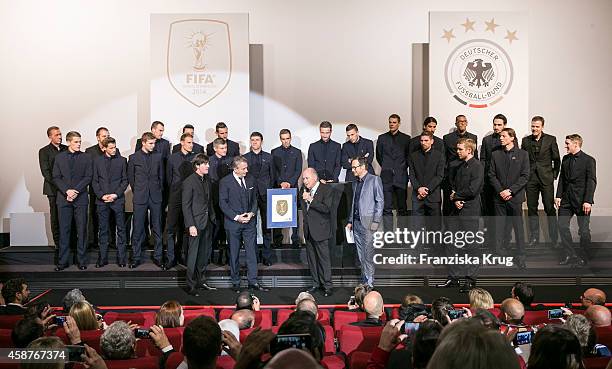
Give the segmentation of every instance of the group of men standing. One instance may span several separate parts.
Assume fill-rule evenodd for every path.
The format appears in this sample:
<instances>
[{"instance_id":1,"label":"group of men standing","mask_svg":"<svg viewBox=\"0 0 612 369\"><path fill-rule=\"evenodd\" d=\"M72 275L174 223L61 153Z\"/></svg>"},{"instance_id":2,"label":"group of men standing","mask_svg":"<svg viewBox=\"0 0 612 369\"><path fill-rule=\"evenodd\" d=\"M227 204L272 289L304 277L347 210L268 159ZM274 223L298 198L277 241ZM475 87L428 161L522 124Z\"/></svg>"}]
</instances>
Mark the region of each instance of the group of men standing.
<instances>
[{"instance_id":1,"label":"group of men standing","mask_svg":"<svg viewBox=\"0 0 612 369\"><path fill-rule=\"evenodd\" d=\"M291 131L283 128L279 134L281 145L268 153L262 150L263 135L256 131L250 135L250 151L241 157L238 143L228 139L228 128L222 121L215 126L217 138L204 147L193 141L194 127L186 124L179 142L172 148L163 136L164 124L157 121L142 135L129 159L122 157L107 129L101 126L96 133L98 143L81 153L81 135L73 130L66 135L67 146L63 145L60 128L53 126L46 131L51 143L39 150L40 167L45 179L43 193L48 196L54 241L59 250L57 272L70 265L71 228L75 225L77 244L77 263L82 270L87 268L87 228L89 207L90 230L97 235L100 250L96 267L107 265L109 241L116 238L119 267L137 268L143 261L142 248L149 229L154 241L154 263L165 270L181 262L188 266L187 280L190 294L197 294L197 288L212 289L204 279L213 246L219 248L219 259L225 255L230 267L234 290L240 291L238 255L243 244L246 252L249 288L266 290L257 280L256 221L259 210L263 236L260 261L268 267L272 262L272 243L282 243L282 233L269 230L266 223L267 188L297 188L300 175L304 183L299 192L308 260L313 278L313 291L321 289L326 296L332 293L329 241L332 237L332 195L329 183L337 182L342 167L346 169L346 182L352 182L353 195L347 228L353 232L361 265L363 282L373 286L374 278L372 236L378 229L392 230L394 226L393 211L397 213L397 227L461 230L478 230L479 216L484 216L491 235L489 240L501 252L506 252L513 229L517 250L516 265L525 268L522 205L526 195L528 205L530 245L540 239L537 212L540 193L548 221L550 239L555 245L559 234L566 254L561 264L585 265L586 254L578 256L572 246L569 222L571 215L578 215L581 245L586 248L590 240L589 219L596 182L594 159L581 151L582 141L580 135L567 135L565 145L568 154L561 161L555 137L543 132L544 118L536 116L531 121L532 135L523 138L520 149L515 131L507 126L507 118L500 113L493 118L493 133L483 138L479 160L476 135L467 131L467 119L463 114L456 117L456 129L440 138L435 135L437 120L430 116L424 120L422 133L412 138L399 130L401 123L399 115L393 114L388 119L389 131L379 136L375 148L372 141L361 136L355 123L346 126L347 141L341 145L331 139L332 123L325 121L319 125L320 139L309 146L307 158L308 167L302 172L302 151L291 145ZM132 260L128 265L124 193L129 183L133 193ZM464 276L466 289L474 285L477 271L451 267L445 286L458 285L458 279ZM412 217L408 218L407 191L409 181L412 185ZM291 241L297 247L301 242L296 228L291 230ZM167 234L167 251L164 259L162 237L164 226ZM375 156L381 168L380 176L375 175L372 165ZM554 181L560 173L559 184L554 196Z\"/></svg>"}]
</instances>

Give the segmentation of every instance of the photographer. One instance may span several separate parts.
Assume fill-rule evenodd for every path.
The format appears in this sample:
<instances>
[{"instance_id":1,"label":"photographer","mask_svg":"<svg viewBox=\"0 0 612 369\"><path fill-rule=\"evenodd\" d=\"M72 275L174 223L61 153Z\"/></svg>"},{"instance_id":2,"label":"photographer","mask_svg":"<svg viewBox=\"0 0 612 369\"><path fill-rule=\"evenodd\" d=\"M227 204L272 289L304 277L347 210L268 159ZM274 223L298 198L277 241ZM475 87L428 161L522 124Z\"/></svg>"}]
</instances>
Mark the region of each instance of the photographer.
<instances>
[{"instance_id":1,"label":"photographer","mask_svg":"<svg viewBox=\"0 0 612 369\"><path fill-rule=\"evenodd\" d=\"M260 311L260 301L257 296L247 291L244 291L239 294L236 299L236 310L246 309L254 311Z\"/></svg>"}]
</instances>

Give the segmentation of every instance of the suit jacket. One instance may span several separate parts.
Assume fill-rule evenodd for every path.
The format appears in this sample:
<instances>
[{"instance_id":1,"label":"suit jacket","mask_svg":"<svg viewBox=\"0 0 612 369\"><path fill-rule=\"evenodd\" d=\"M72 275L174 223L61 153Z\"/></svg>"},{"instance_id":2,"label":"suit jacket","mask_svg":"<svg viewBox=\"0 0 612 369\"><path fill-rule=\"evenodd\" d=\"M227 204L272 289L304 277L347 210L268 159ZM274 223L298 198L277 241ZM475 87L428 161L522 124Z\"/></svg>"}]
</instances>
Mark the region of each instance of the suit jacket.
<instances>
[{"instance_id":1,"label":"suit jacket","mask_svg":"<svg viewBox=\"0 0 612 369\"><path fill-rule=\"evenodd\" d=\"M220 180L232 172L231 166L233 158L228 156L220 158L214 155L209 158L209 175L211 180L213 184L217 184Z\"/></svg>"},{"instance_id":2,"label":"suit jacket","mask_svg":"<svg viewBox=\"0 0 612 369\"><path fill-rule=\"evenodd\" d=\"M383 185L380 177L368 173L364 178L364 182L361 190L361 194L359 200L359 208L360 222L368 229L372 223L381 223L384 205ZM355 202L356 187L358 182L354 181L352 185L353 192L351 204L351 209L348 218L348 223L353 223L353 217L354 213L353 209Z\"/></svg>"},{"instance_id":3,"label":"suit jacket","mask_svg":"<svg viewBox=\"0 0 612 369\"><path fill-rule=\"evenodd\" d=\"M480 161L472 157L468 162L462 161L456 168L456 174L451 181L451 190L455 191L456 200L460 200L465 202L463 207L460 211L453 205L453 215L469 215L471 216L480 214L480 193L482 192L484 181L484 168Z\"/></svg>"},{"instance_id":4,"label":"suit jacket","mask_svg":"<svg viewBox=\"0 0 612 369\"><path fill-rule=\"evenodd\" d=\"M407 171L409 156L409 148L410 136L398 131L394 136L389 132L379 135L376 145L376 158L381 168L380 177L384 185L393 185L399 187L406 187L408 182L408 175Z\"/></svg>"},{"instance_id":5,"label":"suit jacket","mask_svg":"<svg viewBox=\"0 0 612 369\"><path fill-rule=\"evenodd\" d=\"M350 141L346 141L342 146L341 151L341 166L346 169L345 181L347 182L356 180L356 179L352 172L351 158L360 157L365 157L368 164L368 172L371 174L375 174L372 164L374 159L374 148L372 140L362 137L355 143L351 143Z\"/></svg>"},{"instance_id":6,"label":"suit jacket","mask_svg":"<svg viewBox=\"0 0 612 369\"><path fill-rule=\"evenodd\" d=\"M246 194L238 183L233 174L230 174L221 179L219 183L219 206L224 215L225 225L226 229L238 229L242 224L233 219L238 215L249 212L257 214L257 204L255 183L253 178L245 178L246 190ZM248 224L250 226L255 226L257 221L255 215Z\"/></svg>"},{"instance_id":7,"label":"suit jacket","mask_svg":"<svg viewBox=\"0 0 612 369\"><path fill-rule=\"evenodd\" d=\"M66 191L70 189L77 190L79 193L72 204L83 206L88 204L87 191L87 186L91 183L92 177L92 160L90 155L79 151L72 154L67 150L58 154L55 159L53 170L53 180L58 190L57 195L57 204L66 204L70 203L66 199ZM70 155L75 155L74 159L74 166L72 171L70 165Z\"/></svg>"},{"instance_id":8,"label":"suit jacket","mask_svg":"<svg viewBox=\"0 0 612 369\"><path fill-rule=\"evenodd\" d=\"M164 180L164 168L162 162L162 157L160 153L153 152L149 154L146 154L141 150L129 156L127 175L129 183L133 193L133 204L148 204L149 197L153 203L160 203L162 200L162 192ZM147 156L150 158L147 160Z\"/></svg>"},{"instance_id":9,"label":"suit jacket","mask_svg":"<svg viewBox=\"0 0 612 369\"><path fill-rule=\"evenodd\" d=\"M305 190L304 186L301 187L298 195L301 208L303 212L303 227L305 239L311 238L318 242L331 238L332 235L331 218L333 195L331 186L319 183L318 187L311 203L308 207L302 197Z\"/></svg>"},{"instance_id":10,"label":"suit jacket","mask_svg":"<svg viewBox=\"0 0 612 369\"><path fill-rule=\"evenodd\" d=\"M193 142L193 146L192 153L196 154L200 153L204 153L204 147L201 145L195 142ZM181 151L181 145L179 142L172 147L172 151L171 153L173 154Z\"/></svg>"},{"instance_id":11,"label":"suit jacket","mask_svg":"<svg viewBox=\"0 0 612 369\"><path fill-rule=\"evenodd\" d=\"M530 168L529 167L529 160L527 152L515 146L510 151L510 153L505 150L498 150L492 153L492 158L488 174L489 180L495 192L495 201L503 201L498 193L508 188L512 193L512 198L510 201L514 203L522 203L525 199L526 186L529 179Z\"/></svg>"},{"instance_id":12,"label":"suit jacket","mask_svg":"<svg viewBox=\"0 0 612 369\"><path fill-rule=\"evenodd\" d=\"M95 160L98 156L102 156L104 155L104 151L101 150L98 144L96 144L86 148L85 152L91 155L93 160ZM120 152L118 148L116 151L116 154L120 154Z\"/></svg>"},{"instance_id":13,"label":"suit jacket","mask_svg":"<svg viewBox=\"0 0 612 369\"><path fill-rule=\"evenodd\" d=\"M308 162L308 166L315 169L320 179L337 181L341 170L341 145L331 139L325 144L321 138L319 141L313 143L309 146L307 162Z\"/></svg>"},{"instance_id":14,"label":"suit jacket","mask_svg":"<svg viewBox=\"0 0 612 369\"><path fill-rule=\"evenodd\" d=\"M418 151L421 149L420 138L420 134L411 138L409 142L409 155L414 152ZM443 139L440 138L434 135L433 137L434 141L434 143L432 149L436 150L442 153L443 155L445 149Z\"/></svg>"},{"instance_id":15,"label":"suit jacket","mask_svg":"<svg viewBox=\"0 0 612 369\"><path fill-rule=\"evenodd\" d=\"M561 205L570 205L575 209L581 209L584 202L594 204L594 195L597 183L596 174L596 162L594 158L582 151L574 155L568 154L563 157L556 195L557 198L561 198Z\"/></svg>"},{"instance_id":16,"label":"suit jacket","mask_svg":"<svg viewBox=\"0 0 612 369\"><path fill-rule=\"evenodd\" d=\"M236 156L240 156L240 148L238 143L233 141L229 139L226 140L227 144L227 152L226 156L232 159ZM207 144L206 149L206 154L210 157L214 155L215 154L214 149L213 142L211 142Z\"/></svg>"},{"instance_id":17,"label":"suit jacket","mask_svg":"<svg viewBox=\"0 0 612 369\"><path fill-rule=\"evenodd\" d=\"M196 154L193 152L184 155L181 151L171 154L166 167L166 173L165 177L168 185L172 192L180 192L182 183L184 179L193 173L193 168L191 162Z\"/></svg>"},{"instance_id":18,"label":"suit jacket","mask_svg":"<svg viewBox=\"0 0 612 369\"><path fill-rule=\"evenodd\" d=\"M108 159L105 155L97 157L94 161L93 169L92 186L96 199L96 204L105 204L101 197L107 194L115 194L118 196L114 203L125 204L125 198L124 194L128 184L127 173L127 160L119 154ZM108 169L108 163L110 160L110 172Z\"/></svg>"},{"instance_id":19,"label":"suit jacket","mask_svg":"<svg viewBox=\"0 0 612 369\"><path fill-rule=\"evenodd\" d=\"M211 186L210 179L207 175L202 177L196 173L193 173L182 182L182 208L185 225L185 229L194 226L200 230L206 229L209 219L212 223L216 223L216 215L212 200Z\"/></svg>"},{"instance_id":20,"label":"suit jacket","mask_svg":"<svg viewBox=\"0 0 612 369\"><path fill-rule=\"evenodd\" d=\"M495 133L485 136L483 139L480 151L480 160L484 165L484 169L488 181L488 176L490 165L492 158L492 153L502 149L501 143L499 138L499 134ZM515 137L514 145L518 148L518 141Z\"/></svg>"},{"instance_id":21,"label":"suit jacket","mask_svg":"<svg viewBox=\"0 0 612 369\"><path fill-rule=\"evenodd\" d=\"M22 315L26 313L27 309L24 307L18 305L12 304L8 304L4 306L0 306L0 315Z\"/></svg>"},{"instance_id":22,"label":"suit jacket","mask_svg":"<svg viewBox=\"0 0 612 369\"><path fill-rule=\"evenodd\" d=\"M57 155L61 152L67 150L67 145L60 144L58 150L53 144L49 143L49 144L43 147L39 151L39 163L40 169L44 179L43 188L43 194L49 196L57 196L57 188L53 180L53 173L54 161Z\"/></svg>"},{"instance_id":23,"label":"suit jacket","mask_svg":"<svg viewBox=\"0 0 612 369\"><path fill-rule=\"evenodd\" d=\"M537 148L533 134L523 138L521 144L521 148L528 152L530 165L530 178L538 178L541 183L548 184L552 184L559 174L561 161L558 147L555 136L554 136L543 133L540 139L541 143L539 152L536 152Z\"/></svg>"},{"instance_id":24,"label":"suit jacket","mask_svg":"<svg viewBox=\"0 0 612 369\"><path fill-rule=\"evenodd\" d=\"M256 154L252 151L250 151L243 156L247 159L248 165L248 170L247 177L253 177L256 188L256 192L261 199L267 199L267 189L271 189L274 188L276 175L272 155L264 151L260 151L260 153ZM261 166L257 169L256 163L259 157Z\"/></svg>"},{"instance_id":25,"label":"suit jacket","mask_svg":"<svg viewBox=\"0 0 612 369\"><path fill-rule=\"evenodd\" d=\"M298 180L301 174L303 160L301 150L291 146L288 148L281 147L274 148L271 152L274 162L276 178L276 186L279 187L282 182L288 182L292 188L297 188Z\"/></svg>"},{"instance_id":26,"label":"suit jacket","mask_svg":"<svg viewBox=\"0 0 612 369\"><path fill-rule=\"evenodd\" d=\"M456 151L456 145L457 141L461 138L465 138L472 139L477 146L478 140L477 135L471 133L466 131L463 135L460 135L457 130L456 130L443 136L444 149L445 153L445 158L447 166L455 160L459 160ZM478 153L477 149L474 153L474 157L479 160Z\"/></svg>"},{"instance_id":27,"label":"suit jacket","mask_svg":"<svg viewBox=\"0 0 612 369\"><path fill-rule=\"evenodd\" d=\"M444 177L445 165L444 155L432 147L426 155L422 149L412 153L410 156L409 167L409 175L413 190L413 199L416 199L418 192L418 188L426 186L429 190L429 195L423 200L427 203L437 203L441 202L441 193L440 186Z\"/></svg>"},{"instance_id":28,"label":"suit jacket","mask_svg":"<svg viewBox=\"0 0 612 369\"><path fill-rule=\"evenodd\" d=\"M161 139L156 139L155 146L152 153L158 153L161 155L162 163L165 166L170 155L170 142L162 137ZM142 152L142 143L139 138L136 143L135 153Z\"/></svg>"}]
</instances>

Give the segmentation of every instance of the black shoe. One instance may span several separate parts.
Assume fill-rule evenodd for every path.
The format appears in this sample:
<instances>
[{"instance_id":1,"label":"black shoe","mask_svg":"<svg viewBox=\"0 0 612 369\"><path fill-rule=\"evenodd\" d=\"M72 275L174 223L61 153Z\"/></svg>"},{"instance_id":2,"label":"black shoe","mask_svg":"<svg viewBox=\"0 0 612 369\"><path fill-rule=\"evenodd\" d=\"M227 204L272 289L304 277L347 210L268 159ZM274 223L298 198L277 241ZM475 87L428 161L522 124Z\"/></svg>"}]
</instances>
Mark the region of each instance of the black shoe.
<instances>
[{"instance_id":1,"label":"black shoe","mask_svg":"<svg viewBox=\"0 0 612 369\"><path fill-rule=\"evenodd\" d=\"M247 286L249 287L247 288L252 291L257 291L268 292L269 290L270 289L266 288L259 283L255 283L257 284Z\"/></svg>"},{"instance_id":2,"label":"black shoe","mask_svg":"<svg viewBox=\"0 0 612 369\"><path fill-rule=\"evenodd\" d=\"M526 269L527 267L524 258L518 258L516 262L517 267L520 269Z\"/></svg>"},{"instance_id":3,"label":"black shoe","mask_svg":"<svg viewBox=\"0 0 612 369\"><path fill-rule=\"evenodd\" d=\"M69 267L68 265L62 265L64 266L57 265L54 269L54 271L61 271Z\"/></svg>"},{"instance_id":4,"label":"black shoe","mask_svg":"<svg viewBox=\"0 0 612 369\"><path fill-rule=\"evenodd\" d=\"M196 297L200 296L197 289L189 289L187 292L188 295Z\"/></svg>"},{"instance_id":5,"label":"black shoe","mask_svg":"<svg viewBox=\"0 0 612 369\"><path fill-rule=\"evenodd\" d=\"M212 291L217 290L217 288L209 285L206 283L204 282L200 284L196 287L199 289Z\"/></svg>"},{"instance_id":6,"label":"black shoe","mask_svg":"<svg viewBox=\"0 0 612 369\"><path fill-rule=\"evenodd\" d=\"M313 287L315 286L312 287L305 292L307 292L311 294L315 293L316 292L321 288L319 287Z\"/></svg>"},{"instance_id":7,"label":"black shoe","mask_svg":"<svg viewBox=\"0 0 612 369\"><path fill-rule=\"evenodd\" d=\"M241 291L241 289L239 285L233 285L232 288L233 291L237 293L240 293Z\"/></svg>"},{"instance_id":8,"label":"black shoe","mask_svg":"<svg viewBox=\"0 0 612 369\"><path fill-rule=\"evenodd\" d=\"M156 260L154 260L153 263L158 267L164 271L166 270L166 268L164 264Z\"/></svg>"},{"instance_id":9,"label":"black shoe","mask_svg":"<svg viewBox=\"0 0 612 369\"><path fill-rule=\"evenodd\" d=\"M175 261L171 262L165 265L165 269L163 270L169 270L173 268L178 264L176 263L178 262Z\"/></svg>"},{"instance_id":10,"label":"black shoe","mask_svg":"<svg viewBox=\"0 0 612 369\"><path fill-rule=\"evenodd\" d=\"M538 238L533 238L528 242L528 246L530 247L534 247L537 246L539 242L538 243Z\"/></svg>"},{"instance_id":11,"label":"black shoe","mask_svg":"<svg viewBox=\"0 0 612 369\"><path fill-rule=\"evenodd\" d=\"M436 288L442 288L459 287L460 285L459 280L455 278L449 277L443 283L436 285Z\"/></svg>"},{"instance_id":12,"label":"black shoe","mask_svg":"<svg viewBox=\"0 0 612 369\"><path fill-rule=\"evenodd\" d=\"M332 295L333 294L333 290L331 288L329 289L325 289L323 293L323 296L328 297Z\"/></svg>"},{"instance_id":13,"label":"black shoe","mask_svg":"<svg viewBox=\"0 0 612 369\"><path fill-rule=\"evenodd\" d=\"M134 269L140 266L142 264L138 262L134 262L130 264L129 263L129 267L130 269Z\"/></svg>"},{"instance_id":14,"label":"black shoe","mask_svg":"<svg viewBox=\"0 0 612 369\"><path fill-rule=\"evenodd\" d=\"M298 249L302 247L302 244L298 241L294 241L296 242L292 242L292 247Z\"/></svg>"},{"instance_id":15,"label":"black shoe","mask_svg":"<svg viewBox=\"0 0 612 369\"><path fill-rule=\"evenodd\" d=\"M268 259L263 259L263 265L266 266L272 266L272 262Z\"/></svg>"},{"instance_id":16,"label":"black shoe","mask_svg":"<svg viewBox=\"0 0 612 369\"><path fill-rule=\"evenodd\" d=\"M105 262L97 262L95 265L96 268L101 268L107 265L109 263Z\"/></svg>"},{"instance_id":17,"label":"black shoe","mask_svg":"<svg viewBox=\"0 0 612 369\"><path fill-rule=\"evenodd\" d=\"M86 270L87 268L87 266L85 265L81 265L80 267L79 265L79 270Z\"/></svg>"},{"instance_id":18,"label":"black shoe","mask_svg":"<svg viewBox=\"0 0 612 369\"><path fill-rule=\"evenodd\" d=\"M459 291L461 293L467 293L472 289L476 287L476 280L475 280L471 278L466 278L463 285L461 287Z\"/></svg>"},{"instance_id":19,"label":"black shoe","mask_svg":"<svg viewBox=\"0 0 612 369\"><path fill-rule=\"evenodd\" d=\"M124 263L119 263L118 265L117 263L118 267L123 268L127 265Z\"/></svg>"},{"instance_id":20,"label":"black shoe","mask_svg":"<svg viewBox=\"0 0 612 369\"><path fill-rule=\"evenodd\" d=\"M559 262L559 265L569 265L573 263L575 261L576 257L574 257L566 256L564 259Z\"/></svg>"}]
</instances>

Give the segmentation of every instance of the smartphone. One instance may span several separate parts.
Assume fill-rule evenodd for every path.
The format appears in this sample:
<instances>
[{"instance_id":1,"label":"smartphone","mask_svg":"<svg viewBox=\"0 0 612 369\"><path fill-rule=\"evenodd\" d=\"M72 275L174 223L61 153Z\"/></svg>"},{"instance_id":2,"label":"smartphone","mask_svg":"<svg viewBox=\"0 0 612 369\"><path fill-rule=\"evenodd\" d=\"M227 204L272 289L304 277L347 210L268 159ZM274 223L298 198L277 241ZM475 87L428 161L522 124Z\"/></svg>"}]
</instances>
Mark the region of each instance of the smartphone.
<instances>
[{"instance_id":1,"label":"smartphone","mask_svg":"<svg viewBox=\"0 0 612 369\"><path fill-rule=\"evenodd\" d=\"M300 349L311 350L312 346L312 339L310 334L295 334L291 335L277 335L271 343L270 348L270 353L273 355L279 352L289 348L295 348Z\"/></svg>"},{"instance_id":2,"label":"smartphone","mask_svg":"<svg viewBox=\"0 0 612 369\"><path fill-rule=\"evenodd\" d=\"M81 356L81 355L85 354L86 351L84 346L76 345L66 345L65 347L67 351L67 362L81 363L85 361L84 360Z\"/></svg>"},{"instance_id":3,"label":"smartphone","mask_svg":"<svg viewBox=\"0 0 612 369\"><path fill-rule=\"evenodd\" d=\"M348 303L350 305L354 305L356 304L355 297L356 296L351 296Z\"/></svg>"},{"instance_id":4,"label":"smartphone","mask_svg":"<svg viewBox=\"0 0 612 369\"><path fill-rule=\"evenodd\" d=\"M525 331L521 332L517 332L513 340L513 344L516 346L522 345L531 344L533 339L534 333L533 331Z\"/></svg>"},{"instance_id":5,"label":"smartphone","mask_svg":"<svg viewBox=\"0 0 612 369\"><path fill-rule=\"evenodd\" d=\"M563 310L561 309L551 309L553 310L548 310L548 319L558 319L563 317Z\"/></svg>"},{"instance_id":6,"label":"smartphone","mask_svg":"<svg viewBox=\"0 0 612 369\"><path fill-rule=\"evenodd\" d=\"M134 331L135 337L141 339L150 339L150 333L149 329L137 328Z\"/></svg>"},{"instance_id":7,"label":"smartphone","mask_svg":"<svg viewBox=\"0 0 612 369\"><path fill-rule=\"evenodd\" d=\"M461 309L453 309L448 311L448 315L451 320L455 320L464 316L465 315L465 311Z\"/></svg>"},{"instance_id":8,"label":"smartphone","mask_svg":"<svg viewBox=\"0 0 612 369\"><path fill-rule=\"evenodd\" d=\"M415 333L419 328L420 327L420 323L409 322L405 322L402 333L409 334Z\"/></svg>"},{"instance_id":9,"label":"smartphone","mask_svg":"<svg viewBox=\"0 0 612 369\"><path fill-rule=\"evenodd\" d=\"M63 325L66 321L66 316L55 316L54 319L54 324L58 325L59 327L63 327Z\"/></svg>"}]
</instances>

